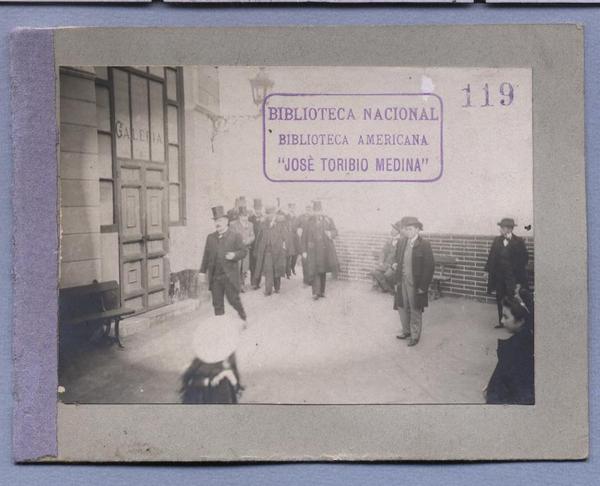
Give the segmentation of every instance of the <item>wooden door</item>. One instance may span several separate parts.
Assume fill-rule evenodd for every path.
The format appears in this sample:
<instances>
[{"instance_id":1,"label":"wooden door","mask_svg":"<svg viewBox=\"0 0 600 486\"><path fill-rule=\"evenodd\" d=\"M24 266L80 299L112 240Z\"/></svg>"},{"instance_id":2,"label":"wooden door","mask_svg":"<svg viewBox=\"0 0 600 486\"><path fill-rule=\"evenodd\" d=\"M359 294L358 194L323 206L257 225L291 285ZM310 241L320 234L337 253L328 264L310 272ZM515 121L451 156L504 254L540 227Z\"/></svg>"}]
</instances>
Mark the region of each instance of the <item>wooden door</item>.
<instances>
[{"instance_id":1,"label":"wooden door","mask_svg":"<svg viewBox=\"0 0 600 486\"><path fill-rule=\"evenodd\" d=\"M117 162L117 185L118 189L121 284L123 304L141 312L164 305L168 302L168 278L165 261L168 247L167 169L165 147L165 134L166 128L164 83L160 78L138 69L114 68L111 77L113 86L115 135L115 154Z\"/></svg>"}]
</instances>

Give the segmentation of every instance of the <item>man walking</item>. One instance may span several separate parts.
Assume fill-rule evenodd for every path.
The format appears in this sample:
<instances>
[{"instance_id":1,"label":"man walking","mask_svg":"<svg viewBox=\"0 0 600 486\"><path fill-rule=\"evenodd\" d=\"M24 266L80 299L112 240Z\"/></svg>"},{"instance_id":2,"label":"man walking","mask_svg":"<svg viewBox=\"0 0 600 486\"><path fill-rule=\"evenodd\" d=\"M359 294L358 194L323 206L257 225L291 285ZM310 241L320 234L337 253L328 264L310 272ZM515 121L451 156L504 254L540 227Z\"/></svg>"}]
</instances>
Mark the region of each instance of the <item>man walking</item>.
<instances>
[{"instance_id":1,"label":"man walking","mask_svg":"<svg viewBox=\"0 0 600 486\"><path fill-rule=\"evenodd\" d=\"M520 289L528 289L528 277L527 273L528 253L524 240L513 233L515 225L514 218L503 218L498 224L501 234L494 239L491 245L485 269L488 273L488 283L487 290L489 294L495 292L498 312L498 324L494 327L499 328L504 327L502 323L502 300L506 297L514 297Z\"/></svg>"},{"instance_id":2,"label":"man walking","mask_svg":"<svg viewBox=\"0 0 600 486\"><path fill-rule=\"evenodd\" d=\"M207 236L200 272L206 274L211 294L215 315L221 315L225 314L224 297L237 312L242 319L246 321L246 314L240 298L240 274L239 261L246 256L247 250L241 235L229 229L229 221L222 206L212 207L213 218L216 231Z\"/></svg>"},{"instance_id":3,"label":"man walking","mask_svg":"<svg viewBox=\"0 0 600 486\"><path fill-rule=\"evenodd\" d=\"M415 217L403 217L399 224L405 237L397 243L396 253L394 266L396 271L396 279L397 285L393 308L399 311L402 328L402 333L396 337L400 339L408 339L408 346L415 346L420 340L422 325L422 314L424 309L428 304L428 290L433 277L435 263L430 243L419 235L423 227L422 223Z\"/></svg>"},{"instance_id":4,"label":"man walking","mask_svg":"<svg viewBox=\"0 0 600 486\"><path fill-rule=\"evenodd\" d=\"M261 224L263 220L262 207L262 199L254 199L253 204L253 214L250 215L248 219L250 223L252 223L255 239L250 248L249 262L250 274L250 280L252 284L252 288L256 289L260 288L260 276L256 277L256 251L260 230Z\"/></svg>"},{"instance_id":5,"label":"man walking","mask_svg":"<svg viewBox=\"0 0 600 486\"><path fill-rule=\"evenodd\" d=\"M286 225L283 216L278 215L274 206L270 206L266 208L266 216L260 227L258 239L256 241L256 258L255 283L256 288L262 276L265 276L265 288L264 292L265 296L270 296L274 292L279 293L281 285L281 277L285 274L286 266Z\"/></svg>"},{"instance_id":6,"label":"man walking","mask_svg":"<svg viewBox=\"0 0 600 486\"><path fill-rule=\"evenodd\" d=\"M337 275L338 267L338 261L336 251L333 240L337 235L337 230L332 219L322 213L322 205L320 201L313 201L313 213L308 220L302 233L302 256L306 263L306 267L309 280L312 286L312 295L314 300L325 297L326 279L326 275L329 271Z\"/></svg>"}]
</instances>

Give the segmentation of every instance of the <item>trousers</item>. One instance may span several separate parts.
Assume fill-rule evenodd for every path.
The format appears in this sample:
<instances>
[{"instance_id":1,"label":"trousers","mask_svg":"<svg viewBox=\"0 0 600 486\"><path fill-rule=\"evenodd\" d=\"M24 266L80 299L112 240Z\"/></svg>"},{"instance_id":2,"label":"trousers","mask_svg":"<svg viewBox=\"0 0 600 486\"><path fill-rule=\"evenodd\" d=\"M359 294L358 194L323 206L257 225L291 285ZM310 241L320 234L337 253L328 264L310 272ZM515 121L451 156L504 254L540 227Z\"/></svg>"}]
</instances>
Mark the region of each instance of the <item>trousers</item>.
<instances>
[{"instance_id":1,"label":"trousers","mask_svg":"<svg viewBox=\"0 0 600 486\"><path fill-rule=\"evenodd\" d=\"M222 274L214 277L211 287L212 299L215 315L223 315L225 312L224 298L226 297L229 304L237 311L239 316L244 320L246 320L246 314L242 304L238 289L230 282L226 275Z\"/></svg>"},{"instance_id":2,"label":"trousers","mask_svg":"<svg viewBox=\"0 0 600 486\"><path fill-rule=\"evenodd\" d=\"M410 335L411 339L418 342L420 338L422 327L422 310L416 308L415 301L415 286L404 277L401 282L402 290L403 306L398 309L402 326L402 332L406 335Z\"/></svg>"},{"instance_id":3,"label":"trousers","mask_svg":"<svg viewBox=\"0 0 600 486\"><path fill-rule=\"evenodd\" d=\"M312 281L312 295L324 296L325 292L326 284L326 273L319 273L314 275Z\"/></svg>"}]
</instances>

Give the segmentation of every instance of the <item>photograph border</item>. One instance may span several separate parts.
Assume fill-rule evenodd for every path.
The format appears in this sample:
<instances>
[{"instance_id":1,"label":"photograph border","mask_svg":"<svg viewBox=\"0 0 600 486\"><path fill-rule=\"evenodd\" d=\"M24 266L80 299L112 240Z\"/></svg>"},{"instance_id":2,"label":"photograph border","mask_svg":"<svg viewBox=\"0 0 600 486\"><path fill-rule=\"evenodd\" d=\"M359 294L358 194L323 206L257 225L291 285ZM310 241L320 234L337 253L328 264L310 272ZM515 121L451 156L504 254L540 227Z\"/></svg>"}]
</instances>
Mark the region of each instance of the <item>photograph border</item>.
<instances>
[{"instance_id":1,"label":"photograph border","mask_svg":"<svg viewBox=\"0 0 600 486\"><path fill-rule=\"evenodd\" d=\"M587 260L584 145L583 28L577 25L534 25L499 25L443 26L127 29L67 29L17 32L12 38L13 105L23 111L23 97L31 95L31 111L14 114L13 130L46 135L40 143L24 146L24 139L14 137L15 189L15 292L14 315L15 369L15 459L32 461L43 456L60 461L150 461L447 460L582 459L588 455L587 326ZM536 231L536 316L544 333L536 335L536 403L535 407L470 405L425 406L409 405L367 405L339 406L265 405L238 407L216 405L203 407L124 405L58 405L56 441L52 444L52 415L56 408L56 367L43 370L41 365L56 349L56 314L48 313L57 307L58 222L57 187L48 187L48 173L57 177L56 112L53 127L44 120L30 120L39 110L40 99L28 92L26 83L39 83L35 94L48 96L48 81L54 85L58 65L175 65L198 64L231 65L379 65L457 67L533 67L534 216ZM37 36L38 41L50 32L54 42L54 61L50 72L45 50L29 44L29 57L19 61L13 54ZM55 240L39 243L39 228L31 228L31 211L38 211L44 232L54 231ZM22 299L27 286L39 287L41 282L55 282L33 301ZM33 345L28 340L41 321L54 323ZM555 221L569 221L572 229L568 239L558 237ZM34 434L46 439L35 451L26 449ZM37 390L26 390L25 378L47 382ZM31 70L31 51L46 62ZM26 408L41 400L35 414ZM572 204L557 205L554 199L569 200ZM58 105L53 89L52 110ZM56 258L48 260L49 246ZM427 44L427 51L412 48ZM117 46L130 45L126 53Z\"/></svg>"}]
</instances>

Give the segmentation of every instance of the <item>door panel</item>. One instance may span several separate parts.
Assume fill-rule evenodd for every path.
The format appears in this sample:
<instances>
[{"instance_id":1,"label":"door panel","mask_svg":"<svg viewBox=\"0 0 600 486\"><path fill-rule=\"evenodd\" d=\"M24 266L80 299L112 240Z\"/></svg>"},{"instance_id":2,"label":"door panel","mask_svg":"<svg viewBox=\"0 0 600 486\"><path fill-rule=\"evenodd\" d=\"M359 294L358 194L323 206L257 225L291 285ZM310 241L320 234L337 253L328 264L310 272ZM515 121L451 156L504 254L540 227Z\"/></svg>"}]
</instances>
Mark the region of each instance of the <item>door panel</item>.
<instances>
[{"instance_id":1,"label":"door panel","mask_svg":"<svg viewBox=\"0 0 600 486\"><path fill-rule=\"evenodd\" d=\"M120 243L121 279L123 303L139 312L168 304L167 267L165 261L168 233L166 180L167 176L165 133L167 110L164 106L164 83L149 80L140 74L130 70L113 68L116 131L117 179L121 207L119 221Z\"/></svg>"}]
</instances>

